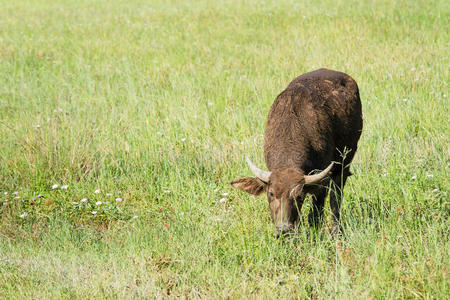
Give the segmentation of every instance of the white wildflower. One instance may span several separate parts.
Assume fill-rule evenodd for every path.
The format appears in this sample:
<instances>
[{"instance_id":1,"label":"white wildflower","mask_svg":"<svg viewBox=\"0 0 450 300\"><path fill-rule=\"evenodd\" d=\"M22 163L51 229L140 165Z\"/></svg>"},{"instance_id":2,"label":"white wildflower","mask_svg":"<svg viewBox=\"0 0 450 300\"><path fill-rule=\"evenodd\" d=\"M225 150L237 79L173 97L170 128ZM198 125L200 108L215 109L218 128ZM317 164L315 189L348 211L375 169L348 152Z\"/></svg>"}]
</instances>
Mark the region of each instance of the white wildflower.
<instances>
[{"instance_id":1,"label":"white wildflower","mask_svg":"<svg viewBox=\"0 0 450 300\"><path fill-rule=\"evenodd\" d=\"M78 202L72 202L73 205L78 205Z\"/></svg>"},{"instance_id":2,"label":"white wildflower","mask_svg":"<svg viewBox=\"0 0 450 300\"><path fill-rule=\"evenodd\" d=\"M86 198L82 198L80 201L80 203L84 203L88 201L88 199Z\"/></svg>"},{"instance_id":3,"label":"white wildflower","mask_svg":"<svg viewBox=\"0 0 450 300\"><path fill-rule=\"evenodd\" d=\"M18 194L17 190L16 192L13 192L12 195L17 196Z\"/></svg>"},{"instance_id":4,"label":"white wildflower","mask_svg":"<svg viewBox=\"0 0 450 300\"><path fill-rule=\"evenodd\" d=\"M138 217L139 216L135 215L134 214L133 219L137 219Z\"/></svg>"},{"instance_id":5,"label":"white wildflower","mask_svg":"<svg viewBox=\"0 0 450 300\"><path fill-rule=\"evenodd\" d=\"M440 190L436 188L431 191L434 193L436 193Z\"/></svg>"},{"instance_id":6,"label":"white wildflower","mask_svg":"<svg viewBox=\"0 0 450 300\"><path fill-rule=\"evenodd\" d=\"M52 187L52 189L57 189L59 185L58 184L54 184Z\"/></svg>"},{"instance_id":7,"label":"white wildflower","mask_svg":"<svg viewBox=\"0 0 450 300\"><path fill-rule=\"evenodd\" d=\"M95 204L98 206L102 204L102 202L101 201L97 201Z\"/></svg>"},{"instance_id":8,"label":"white wildflower","mask_svg":"<svg viewBox=\"0 0 450 300\"><path fill-rule=\"evenodd\" d=\"M61 187L62 190L67 190L68 189L68 185L64 185L62 186Z\"/></svg>"},{"instance_id":9,"label":"white wildflower","mask_svg":"<svg viewBox=\"0 0 450 300\"><path fill-rule=\"evenodd\" d=\"M162 134L162 132L158 131L157 134L161 136Z\"/></svg>"},{"instance_id":10,"label":"white wildflower","mask_svg":"<svg viewBox=\"0 0 450 300\"><path fill-rule=\"evenodd\" d=\"M167 194L171 192L170 190L164 190L164 193L168 193Z\"/></svg>"},{"instance_id":11,"label":"white wildflower","mask_svg":"<svg viewBox=\"0 0 450 300\"><path fill-rule=\"evenodd\" d=\"M411 178L412 180L416 180L417 179L417 175L413 175Z\"/></svg>"},{"instance_id":12,"label":"white wildflower","mask_svg":"<svg viewBox=\"0 0 450 300\"><path fill-rule=\"evenodd\" d=\"M94 214L94 217L97 213L97 211L92 211L93 212L91 212L93 216Z\"/></svg>"},{"instance_id":13,"label":"white wildflower","mask_svg":"<svg viewBox=\"0 0 450 300\"><path fill-rule=\"evenodd\" d=\"M105 195L109 197L113 195L111 193L107 193L107 194Z\"/></svg>"},{"instance_id":14,"label":"white wildflower","mask_svg":"<svg viewBox=\"0 0 450 300\"><path fill-rule=\"evenodd\" d=\"M229 194L227 193L223 193L222 196L224 197L228 197Z\"/></svg>"},{"instance_id":15,"label":"white wildflower","mask_svg":"<svg viewBox=\"0 0 450 300\"><path fill-rule=\"evenodd\" d=\"M216 218L217 223L218 222L222 222L224 220L220 218Z\"/></svg>"},{"instance_id":16,"label":"white wildflower","mask_svg":"<svg viewBox=\"0 0 450 300\"><path fill-rule=\"evenodd\" d=\"M44 196L40 194L36 196L38 198L42 198Z\"/></svg>"},{"instance_id":17,"label":"white wildflower","mask_svg":"<svg viewBox=\"0 0 450 300\"><path fill-rule=\"evenodd\" d=\"M100 190L98 189L97 189L93 192L96 194L100 194Z\"/></svg>"},{"instance_id":18,"label":"white wildflower","mask_svg":"<svg viewBox=\"0 0 450 300\"><path fill-rule=\"evenodd\" d=\"M426 177L431 178L435 176L432 174L427 174Z\"/></svg>"},{"instance_id":19,"label":"white wildflower","mask_svg":"<svg viewBox=\"0 0 450 300\"><path fill-rule=\"evenodd\" d=\"M117 202L122 202L123 200L123 199L119 197L114 200Z\"/></svg>"},{"instance_id":20,"label":"white wildflower","mask_svg":"<svg viewBox=\"0 0 450 300\"><path fill-rule=\"evenodd\" d=\"M186 141L186 138L182 138L181 141L184 142Z\"/></svg>"},{"instance_id":21,"label":"white wildflower","mask_svg":"<svg viewBox=\"0 0 450 300\"><path fill-rule=\"evenodd\" d=\"M227 199L226 198L222 198L218 201L221 203L225 203Z\"/></svg>"},{"instance_id":22,"label":"white wildflower","mask_svg":"<svg viewBox=\"0 0 450 300\"><path fill-rule=\"evenodd\" d=\"M8 192L4 192L4 195L7 196L8 194Z\"/></svg>"},{"instance_id":23,"label":"white wildflower","mask_svg":"<svg viewBox=\"0 0 450 300\"><path fill-rule=\"evenodd\" d=\"M28 214L29 213L25 212L21 214L20 217L20 218L24 219L28 217Z\"/></svg>"},{"instance_id":24,"label":"white wildflower","mask_svg":"<svg viewBox=\"0 0 450 300\"><path fill-rule=\"evenodd\" d=\"M17 196L12 199L16 200L21 199L19 198L21 197Z\"/></svg>"}]
</instances>

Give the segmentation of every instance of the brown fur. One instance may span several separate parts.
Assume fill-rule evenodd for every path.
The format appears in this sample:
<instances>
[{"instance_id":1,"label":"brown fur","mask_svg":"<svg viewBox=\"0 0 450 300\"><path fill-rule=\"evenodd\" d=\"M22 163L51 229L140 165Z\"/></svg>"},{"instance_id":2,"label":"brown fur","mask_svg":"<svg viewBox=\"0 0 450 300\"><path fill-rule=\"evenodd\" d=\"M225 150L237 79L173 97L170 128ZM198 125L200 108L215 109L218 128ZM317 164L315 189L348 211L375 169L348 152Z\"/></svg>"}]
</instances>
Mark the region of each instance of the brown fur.
<instances>
[{"instance_id":1,"label":"brown fur","mask_svg":"<svg viewBox=\"0 0 450 300\"><path fill-rule=\"evenodd\" d=\"M257 178L245 177L243 178L239 178L232 181L231 184L234 187L242 190L248 193L253 195L257 195L261 194L264 190L266 186L266 184Z\"/></svg>"},{"instance_id":2,"label":"brown fur","mask_svg":"<svg viewBox=\"0 0 450 300\"><path fill-rule=\"evenodd\" d=\"M320 69L295 78L277 98L271 108L269 114L266 127L264 153L267 167L272 170L289 167L301 168L306 175L315 169L324 169L332 161L341 162L340 152L346 147L352 151L348 160L350 162L356 150L362 127L362 114L358 88L356 82L346 74L325 69Z\"/></svg>"},{"instance_id":3,"label":"brown fur","mask_svg":"<svg viewBox=\"0 0 450 300\"><path fill-rule=\"evenodd\" d=\"M266 124L264 154L267 167L272 173L267 188L269 201L273 219L276 225L289 225L290 228L297 219L305 193L311 193L314 197L313 209L310 213L310 221L316 224L318 218L322 215L324 199L326 195L325 187L303 187L304 182L303 176L317 169L321 170L325 168L333 161L337 162L332 170L331 178L336 187L343 187L347 178L350 174L349 165L357 149L357 143L361 134L363 123L360 98L357 84L349 75L340 72L324 69L320 69L300 76L294 79L282 93L278 95L270 110ZM335 190L330 199L336 225L339 220L339 210L342 190ZM246 186L253 181L241 179L241 185L232 185L247 191L254 191L258 188L259 194L264 188ZM346 156L344 162L341 156L345 149L349 151ZM284 210L284 216L280 217L276 212L280 209ZM274 200L277 205L271 205Z\"/></svg>"}]
</instances>

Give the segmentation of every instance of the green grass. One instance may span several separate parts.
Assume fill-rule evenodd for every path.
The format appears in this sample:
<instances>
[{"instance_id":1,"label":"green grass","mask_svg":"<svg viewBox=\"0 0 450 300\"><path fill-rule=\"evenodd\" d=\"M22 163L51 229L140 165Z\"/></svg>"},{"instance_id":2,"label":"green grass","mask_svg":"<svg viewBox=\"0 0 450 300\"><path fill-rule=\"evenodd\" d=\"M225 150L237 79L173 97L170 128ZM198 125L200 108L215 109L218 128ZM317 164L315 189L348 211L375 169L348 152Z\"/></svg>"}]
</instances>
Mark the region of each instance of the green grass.
<instances>
[{"instance_id":1,"label":"green grass","mask_svg":"<svg viewBox=\"0 0 450 300\"><path fill-rule=\"evenodd\" d=\"M448 1L252 1L18 1L1 1L0 7L0 299L122 298L224 298L401 299L405 298L444 299L449 297L449 136L449 25L450 9ZM326 222L319 232L302 225L297 236L282 240L274 239L266 197L252 197L231 188L228 181L250 173L242 158L246 154L263 167L263 136L267 113L274 99L294 77L322 66L348 73L358 82L363 103L364 129L345 194L342 211L345 234L335 241L330 235L330 213L327 203ZM52 189L53 184L68 185L68 190ZM230 193L225 203L218 202L223 193Z\"/></svg>"}]
</instances>

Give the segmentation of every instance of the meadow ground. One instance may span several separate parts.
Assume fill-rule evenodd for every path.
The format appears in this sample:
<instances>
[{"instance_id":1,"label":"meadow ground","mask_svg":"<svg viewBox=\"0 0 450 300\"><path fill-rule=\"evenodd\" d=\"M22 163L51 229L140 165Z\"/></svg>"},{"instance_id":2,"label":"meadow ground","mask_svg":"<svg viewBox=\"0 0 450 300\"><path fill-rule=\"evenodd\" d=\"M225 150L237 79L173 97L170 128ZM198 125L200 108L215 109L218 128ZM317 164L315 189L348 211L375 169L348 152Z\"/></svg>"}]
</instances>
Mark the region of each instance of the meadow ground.
<instances>
[{"instance_id":1,"label":"meadow ground","mask_svg":"<svg viewBox=\"0 0 450 300\"><path fill-rule=\"evenodd\" d=\"M0 1L0 299L132 298L231 298L393 299L408 298L439 299L449 298L449 118L449 1L216 1L14 1ZM251 173L242 159L246 153L260 166L264 166L262 154L265 120L272 101L294 77L322 66L348 73L358 81L363 105L364 129L345 194L342 211L344 234L336 240L330 236L330 211L327 203L326 224L318 231L301 225L296 236L282 240L274 239L266 197L252 197L231 188L228 181ZM302 218L309 209L306 201Z\"/></svg>"}]
</instances>

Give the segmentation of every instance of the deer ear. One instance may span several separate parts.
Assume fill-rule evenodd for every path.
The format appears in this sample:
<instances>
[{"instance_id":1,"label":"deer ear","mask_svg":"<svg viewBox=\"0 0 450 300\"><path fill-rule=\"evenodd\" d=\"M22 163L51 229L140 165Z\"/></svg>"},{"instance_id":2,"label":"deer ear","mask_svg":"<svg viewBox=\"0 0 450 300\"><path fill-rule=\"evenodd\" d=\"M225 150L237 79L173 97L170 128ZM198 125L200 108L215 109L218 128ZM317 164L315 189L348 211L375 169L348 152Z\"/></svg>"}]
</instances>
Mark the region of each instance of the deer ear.
<instances>
[{"instance_id":1,"label":"deer ear","mask_svg":"<svg viewBox=\"0 0 450 300\"><path fill-rule=\"evenodd\" d=\"M233 187L244 191L250 194L255 195L259 195L266 189L267 183L266 183L261 180L257 178L249 177L242 177L244 178L239 178L234 180L230 183Z\"/></svg>"}]
</instances>

